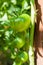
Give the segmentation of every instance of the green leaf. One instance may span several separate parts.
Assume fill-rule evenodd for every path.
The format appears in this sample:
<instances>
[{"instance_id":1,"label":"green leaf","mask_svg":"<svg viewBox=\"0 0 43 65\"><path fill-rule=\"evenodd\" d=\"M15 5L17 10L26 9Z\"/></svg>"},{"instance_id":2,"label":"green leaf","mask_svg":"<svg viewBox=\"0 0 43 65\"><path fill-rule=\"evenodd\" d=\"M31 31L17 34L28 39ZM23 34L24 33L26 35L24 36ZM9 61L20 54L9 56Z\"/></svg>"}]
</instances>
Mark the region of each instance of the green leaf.
<instances>
[{"instance_id":1,"label":"green leaf","mask_svg":"<svg viewBox=\"0 0 43 65\"><path fill-rule=\"evenodd\" d=\"M30 5L28 4L27 0L23 0L22 5L22 10L26 10L30 9Z\"/></svg>"},{"instance_id":2,"label":"green leaf","mask_svg":"<svg viewBox=\"0 0 43 65\"><path fill-rule=\"evenodd\" d=\"M24 0L22 3L22 8L25 9L28 7L28 4L26 0Z\"/></svg>"},{"instance_id":3,"label":"green leaf","mask_svg":"<svg viewBox=\"0 0 43 65\"><path fill-rule=\"evenodd\" d=\"M8 20L8 17L6 12L2 18L0 18L0 20L4 21Z\"/></svg>"},{"instance_id":4,"label":"green leaf","mask_svg":"<svg viewBox=\"0 0 43 65\"><path fill-rule=\"evenodd\" d=\"M12 2L15 6L17 2L16 0L15 0L11 0L11 4Z\"/></svg>"}]
</instances>

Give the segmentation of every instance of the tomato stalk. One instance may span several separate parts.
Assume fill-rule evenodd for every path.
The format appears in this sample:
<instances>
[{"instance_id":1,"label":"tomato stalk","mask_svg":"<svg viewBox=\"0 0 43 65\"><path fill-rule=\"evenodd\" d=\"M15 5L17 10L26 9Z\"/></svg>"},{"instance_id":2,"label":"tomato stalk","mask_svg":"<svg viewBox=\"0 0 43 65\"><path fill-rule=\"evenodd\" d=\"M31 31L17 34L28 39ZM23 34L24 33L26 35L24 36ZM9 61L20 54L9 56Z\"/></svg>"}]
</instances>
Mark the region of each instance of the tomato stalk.
<instances>
[{"instance_id":1,"label":"tomato stalk","mask_svg":"<svg viewBox=\"0 0 43 65\"><path fill-rule=\"evenodd\" d=\"M29 65L34 65L34 54L33 45L34 33L35 21L34 23L35 19L35 14L34 3L35 5L34 0L30 0L31 8L31 26L30 33L30 37L29 50L29 63L30 61Z\"/></svg>"}]
</instances>

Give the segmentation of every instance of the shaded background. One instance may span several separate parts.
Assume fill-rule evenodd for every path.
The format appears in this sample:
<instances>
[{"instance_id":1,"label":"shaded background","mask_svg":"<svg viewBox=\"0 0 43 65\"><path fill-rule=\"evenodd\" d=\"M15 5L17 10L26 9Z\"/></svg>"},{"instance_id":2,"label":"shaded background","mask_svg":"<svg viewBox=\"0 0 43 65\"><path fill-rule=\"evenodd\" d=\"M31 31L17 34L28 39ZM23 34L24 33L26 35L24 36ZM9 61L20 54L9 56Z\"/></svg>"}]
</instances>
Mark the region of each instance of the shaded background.
<instances>
[{"instance_id":1,"label":"shaded background","mask_svg":"<svg viewBox=\"0 0 43 65\"><path fill-rule=\"evenodd\" d=\"M35 47L35 57L36 65L43 65L43 0L35 0L36 8L38 10L37 13L37 21L35 25L35 45L34 43Z\"/></svg>"}]
</instances>

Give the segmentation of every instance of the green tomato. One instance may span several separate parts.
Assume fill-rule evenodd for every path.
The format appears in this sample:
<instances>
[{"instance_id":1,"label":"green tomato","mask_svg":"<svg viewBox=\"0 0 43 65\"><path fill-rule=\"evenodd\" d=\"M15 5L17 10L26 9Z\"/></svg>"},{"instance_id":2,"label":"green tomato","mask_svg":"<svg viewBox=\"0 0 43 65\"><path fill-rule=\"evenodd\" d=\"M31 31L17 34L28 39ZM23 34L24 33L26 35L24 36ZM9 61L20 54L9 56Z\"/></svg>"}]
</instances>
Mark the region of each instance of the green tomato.
<instances>
[{"instance_id":1,"label":"green tomato","mask_svg":"<svg viewBox=\"0 0 43 65\"><path fill-rule=\"evenodd\" d=\"M22 51L17 54L17 58L15 59L18 59L23 63L27 61L28 60L28 56L27 52L23 51Z\"/></svg>"},{"instance_id":2,"label":"green tomato","mask_svg":"<svg viewBox=\"0 0 43 65\"><path fill-rule=\"evenodd\" d=\"M10 23L13 24L11 26L15 31L20 32L24 31L30 27L30 16L27 14L23 14L21 15L17 18L13 21L15 22Z\"/></svg>"},{"instance_id":3,"label":"green tomato","mask_svg":"<svg viewBox=\"0 0 43 65\"><path fill-rule=\"evenodd\" d=\"M13 42L14 46L19 49L23 47L25 43L24 40L18 37L17 36Z\"/></svg>"},{"instance_id":4,"label":"green tomato","mask_svg":"<svg viewBox=\"0 0 43 65\"><path fill-rule=\"evenodd\" d=\"M22 65L22 63L20 62L16 62L16 61L12 64L15 65Z\"/></svg>"}]
</instances>

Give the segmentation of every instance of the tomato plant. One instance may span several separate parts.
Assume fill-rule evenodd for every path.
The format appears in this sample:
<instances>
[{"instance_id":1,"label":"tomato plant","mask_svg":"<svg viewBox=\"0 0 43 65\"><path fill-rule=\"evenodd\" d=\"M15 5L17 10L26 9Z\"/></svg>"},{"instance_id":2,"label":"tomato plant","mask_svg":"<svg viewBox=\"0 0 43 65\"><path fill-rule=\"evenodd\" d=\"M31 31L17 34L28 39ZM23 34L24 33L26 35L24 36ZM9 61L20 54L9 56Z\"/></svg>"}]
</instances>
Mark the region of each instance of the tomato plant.
<instances>
[{"instance_id":1,"label":"tomato plant","mask_svg":"<svg viewBox=\"0 0 43 65\"><path fill-rule=\"evenodd\" d=\"M30 44L30 46L33 41L31 43L28 41L30 41L29 37L30 39L31 33L30 35L31 21L32 21L31 18L31 14L32 10L31 12L32 5L30 4L30 0L1 0L0 3L0 50L3 54L1 55L5 54L4 55L6 58L5 57L6 61L10 62L9 61L11 62L11 65L24 65L28 64L29 65L30 58L29 60L30 56L28 53L29 53L29 47L30 49L29 42ZM32 31L31 30L32 35L33 35ZM2 61L3 63L4 58ZM31 37L31 39L32 38L34 37ZM4 63L3 65L5 65Z\"/></svg>"}]
</instances>

